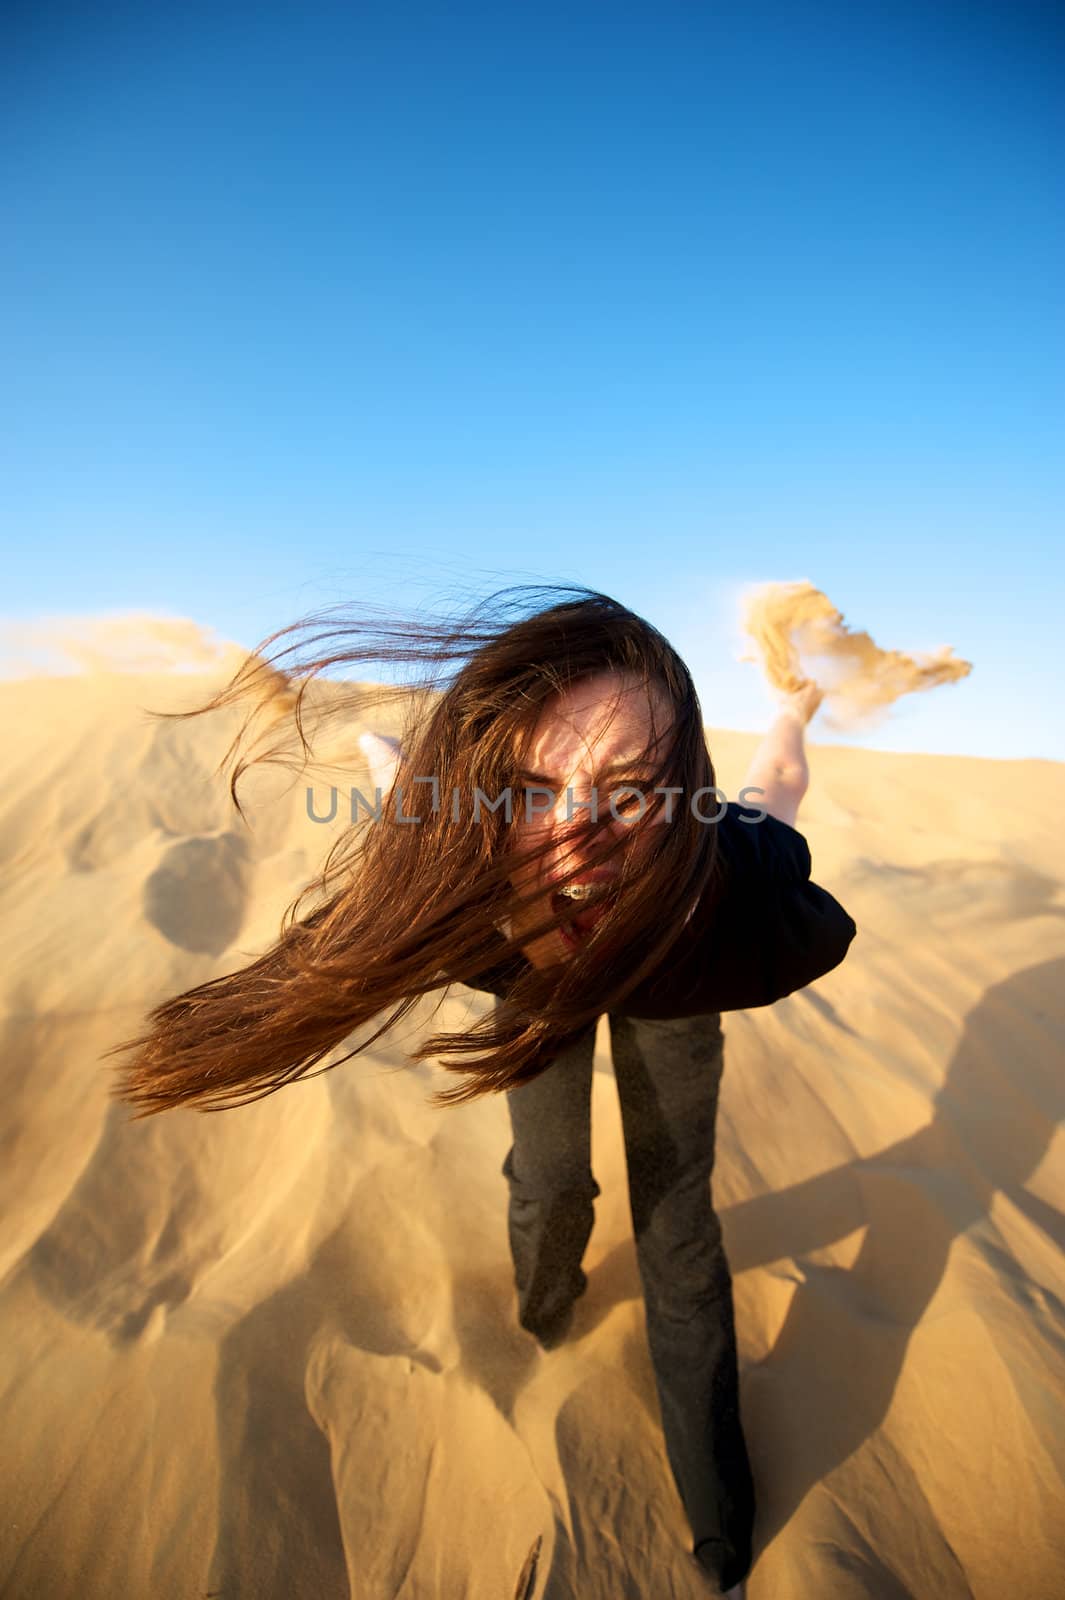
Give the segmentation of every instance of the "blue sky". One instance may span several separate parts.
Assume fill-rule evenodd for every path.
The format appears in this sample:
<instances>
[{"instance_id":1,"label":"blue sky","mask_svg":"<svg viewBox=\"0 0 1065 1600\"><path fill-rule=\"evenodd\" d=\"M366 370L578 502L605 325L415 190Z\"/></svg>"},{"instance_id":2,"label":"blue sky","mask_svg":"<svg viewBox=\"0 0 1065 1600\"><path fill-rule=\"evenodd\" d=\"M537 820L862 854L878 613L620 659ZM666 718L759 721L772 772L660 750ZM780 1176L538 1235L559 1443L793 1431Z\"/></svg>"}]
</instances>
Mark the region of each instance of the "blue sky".
<instances>
[{"instance_id":1,"label":"blue sky","mask_svg":"<svg viewBox=\"0 0 1065 1600\"><path fill-rule=\"evenodd\" d=\"M56 5L18 7L0 75L0 159L5 241L0 257L0 505L7 617L138 610L190 617L248 644L314 606L349 597L404 607L521 578L582 582L615 594L662 626L696 670L709 723L757 728L771 704L754 668L737 664L736 597L749 582L808 577L883 645L918 650L948 643L976 663L970 680L906 702L861 742L883 748L1065 758L1061 655L1065 272L1063 24L1051 5L572 4L566 7L277 4Z\"/></svg>"}]
</instances>

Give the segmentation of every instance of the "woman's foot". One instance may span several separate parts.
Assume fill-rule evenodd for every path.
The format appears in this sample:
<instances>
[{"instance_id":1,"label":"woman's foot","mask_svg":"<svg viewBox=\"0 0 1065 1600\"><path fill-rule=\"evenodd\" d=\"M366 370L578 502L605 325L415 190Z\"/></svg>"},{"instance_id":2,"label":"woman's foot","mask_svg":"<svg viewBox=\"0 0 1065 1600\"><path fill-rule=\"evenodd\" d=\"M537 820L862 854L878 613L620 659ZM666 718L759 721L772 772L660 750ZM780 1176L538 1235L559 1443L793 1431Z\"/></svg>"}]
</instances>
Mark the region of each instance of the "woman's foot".
<instances>
[{"instance_id":1,"label":"woman's foot","mask_svg":"<svg viewBox=\"0 0 1065 1600\"><path fill-rule=\"evenodd\" d=\"M571 1304L549 1329L543 1329L533 1335L543 1351L552 1351L565 1341L570 1331L575 1313L575 1307Z\"/></svg>"},{"instance_id":2,"label":"woman's foot","mask_svg":"<svg viewBox=\"0 0 1065 1600\"><path fill-rule=\"evenodd\" d=\"M565 1340L569 1332L574 1318L577 1300L584 1294L588 1286L588 1279L582 1269L579 1274L579 1286L573 1298L556 1316L551 1323L542 1323L534 1329L521 1322L520 1303L516 1294L514 1298L516 1319L523 1328L535 1338L540 1347L546 1351L554 1349Z\"/></svg>"},{"instance_id":3,"label":"woman's foot","mask_svg":"<svg viewBox=\"0 0 1065 1600\"><path fill-rule=\"evenodd\" d=\"M694 1557L702 1572L712 1580L719 1584L717 1575L720 1570L722 1552L724 1548L719 1540L708 1539L700 1542L693 1552ZM746 1579L741 1579L738 1583L726 1590L717 1587L715 1592L725 1600L746 1600Z\"/></svg>"}]
</instances>

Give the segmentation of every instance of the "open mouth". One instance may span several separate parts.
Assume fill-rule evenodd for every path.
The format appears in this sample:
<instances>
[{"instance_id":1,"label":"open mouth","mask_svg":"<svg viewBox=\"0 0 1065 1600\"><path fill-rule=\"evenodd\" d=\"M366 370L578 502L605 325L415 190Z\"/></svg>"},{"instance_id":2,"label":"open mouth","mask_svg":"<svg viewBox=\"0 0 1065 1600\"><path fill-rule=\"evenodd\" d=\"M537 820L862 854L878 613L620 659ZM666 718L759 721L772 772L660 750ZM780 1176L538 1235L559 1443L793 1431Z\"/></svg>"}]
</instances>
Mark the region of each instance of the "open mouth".
<instances>
[{"instance_id":1,"label":"open mouth","mask_svg":"<svg viewBox=\"0 0 1065 1600\"><path fill-rule=\"evenodd\" d=\"M577 882L565 886L551 894L552 911L567 918L559 927L559 933L568 948L575 949L588 938L594 929L607 913L616 898L616 890L610 883L602 882L581 883Z\"/></svg>"}]
</instances>

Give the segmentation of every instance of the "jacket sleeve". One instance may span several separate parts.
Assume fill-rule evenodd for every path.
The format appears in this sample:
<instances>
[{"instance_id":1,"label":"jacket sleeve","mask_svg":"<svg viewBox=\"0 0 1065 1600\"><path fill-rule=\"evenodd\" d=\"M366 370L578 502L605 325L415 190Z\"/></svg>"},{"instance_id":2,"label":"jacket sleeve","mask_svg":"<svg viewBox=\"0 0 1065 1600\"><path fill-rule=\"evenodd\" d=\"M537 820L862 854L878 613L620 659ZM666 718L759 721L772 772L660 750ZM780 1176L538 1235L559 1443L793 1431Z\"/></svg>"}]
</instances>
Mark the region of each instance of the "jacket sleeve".
<instances>
[{"instance_id":1,"label":"jacket sleeve","mask_svg":"<svg viewBox=\"0 0 1065 1600\"><path fill-rule=\"evenodd\" d=\"M811 860L806 840L795 829L769 816L758 822L740 821L740 808L730 805L719 836L723 875L717 892L701 907L659 972L634 993L625 1009L635 1016L673 1017L767 1005L803 987L839 965L857 931L854 921L832 895L810 880Z\"/></svg>"},{"instance_id":2,"label":"jacket sleeve","mask_svg":"<svg viewBox=\"0 0 1065 1600\"><path fill-rule=\"evenodd\" d=\"M799 870L772 872L767 879L768 914L755 942L759 951L767 994L766 1003L771 1003L809 984L841 964L856 933L856 924L842 906L829 892L810 880L811 862L807 842L793 829L786 829L802 847L791 856Z\"/></svg>"}]
</instances>

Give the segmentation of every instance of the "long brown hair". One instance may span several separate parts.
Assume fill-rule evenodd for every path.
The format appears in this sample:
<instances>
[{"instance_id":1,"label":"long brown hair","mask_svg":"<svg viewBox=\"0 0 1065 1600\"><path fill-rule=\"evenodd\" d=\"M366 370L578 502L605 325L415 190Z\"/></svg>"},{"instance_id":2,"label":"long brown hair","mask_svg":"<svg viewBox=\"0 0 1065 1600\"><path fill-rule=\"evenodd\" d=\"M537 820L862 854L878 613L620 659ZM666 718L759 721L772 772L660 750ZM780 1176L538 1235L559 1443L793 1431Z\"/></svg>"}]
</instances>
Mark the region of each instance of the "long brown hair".
<instances>
[{"instance_id":1,"label":"long brown hair","mask_svg":"<svg viewBox=\"0 0 1065 1600\"><path fill-rule=\"evenodd\" d=\"M410 711L403 739L405 771L437 780L408 786L402 806L416 824L397 822L394 807L383 806L381 820L354 823L332 849L320 876L288 911L278 943L251 964L168 1000L152 1012L146 1034L116 1048L125 1054L117 1093L144 1115L180 1105L215 1111L251 1101L360 1053L408 1013L418 999L452 980L472 981L508 962L508 999L465 1032L433 1034L412 1053L414 1059L436 1057L465 1080L433 1096L437 1104L457 1103L529 1082L604 1010L621 1009L625 996L659 965L714 876L716 832L680 804L638 871L621 867L620 888L606 917L564 966L531 967L507 938L508 919L535 899L519 897L512 880L531 858L500 808L471 823L470 798L476 790L493 799L515 784L522 749L549 699L580 681L610 671L638 681L670 707L669 736L647 747L647 825L665 801L651 789L672 787L687 796L715 782L693 681L681 658L656 629L620 603L593 590L524 588L497 593L460 620L392 621L334 609L277 633L249 657L229 685L197 712L248 701L253 707L230 751L234 802L242 773L255 762L281 759L272 737L279 705L290 714L304 756L311 750L307 724L365 713L365 690L328 679L339 669L414 665L422 674L401 693ZM563 920L546 912L534 931L537 937ZM602 832L604 857L625 847ZM348 1036L370 1023L373 1029L353 1045ZM575 834L597 826L586 818L573 826ZM347 1053L324 1060L347 1039Z\"/></svg>"}]
</instances>

